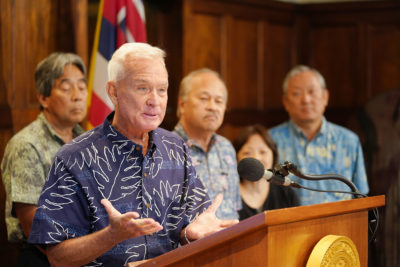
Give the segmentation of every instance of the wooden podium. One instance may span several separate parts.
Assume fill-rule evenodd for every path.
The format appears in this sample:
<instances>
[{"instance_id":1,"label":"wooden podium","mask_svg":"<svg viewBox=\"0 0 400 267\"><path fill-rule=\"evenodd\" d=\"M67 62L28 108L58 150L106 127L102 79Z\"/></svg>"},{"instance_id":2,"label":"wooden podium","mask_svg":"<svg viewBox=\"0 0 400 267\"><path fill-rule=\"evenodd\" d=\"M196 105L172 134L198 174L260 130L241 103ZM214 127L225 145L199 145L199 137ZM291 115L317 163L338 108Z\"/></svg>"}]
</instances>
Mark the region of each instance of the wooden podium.
<instances>
[{"instance_id":1,"label":"wooden podium","mask_svg":"<svg viewBox=\"0 0 400 267\"><path fill-rule=\"evenodd\" d=\"M270 266L291 266L305 267L314 246L320 239L327 235L335 235L346 236L352 240L356 247L359 255L361 266L367 266L368 258L368 210L385 205L384 195L372 197L306 206L267 211L247 219L229 228L150 260L139 266L243 266L247 267Z\"/></svg>"}]
</instances>

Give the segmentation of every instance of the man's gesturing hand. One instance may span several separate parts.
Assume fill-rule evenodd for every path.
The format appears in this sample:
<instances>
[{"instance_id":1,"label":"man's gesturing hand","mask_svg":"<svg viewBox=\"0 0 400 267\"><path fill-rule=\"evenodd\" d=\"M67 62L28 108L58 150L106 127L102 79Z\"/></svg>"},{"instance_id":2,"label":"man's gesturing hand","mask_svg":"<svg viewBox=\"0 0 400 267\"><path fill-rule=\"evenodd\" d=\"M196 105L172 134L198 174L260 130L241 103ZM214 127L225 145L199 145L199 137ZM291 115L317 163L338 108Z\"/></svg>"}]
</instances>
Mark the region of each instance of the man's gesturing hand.
<instances>
[{"instance_id":1,"label":"man's gesturing hand","mask_svg":"<svg viewBox=\"0 0 400 267\"><path fill-rule=\"evenodd\" d=\"M223 194L218 194L212 203L207 210L200 215L191 223L187 227L186 231L186 235L189 240L196 240L204 237L219 231L237 223L238 223L238 220L221 220L216 217L215 212L219 207L223 199Z\"/></svg>"},{"instance_id":2,"label":"man's gesturing hand","mask_svg":"<svg viewBox=\"0 0 400 267\"><path fill-rule=\"evenodd\" d=\"M105 208L108 214L109 218L109 225L113 238L115 238L118 243L129 238L132 238L144 235L150 235L154 233L163 229L161 225L152 218L138 219L140 215L136 212L129 212L122 214L117 210L113 207L110 201L106 199L102 199L101 202Z\"/></svg>"}]
</instances>

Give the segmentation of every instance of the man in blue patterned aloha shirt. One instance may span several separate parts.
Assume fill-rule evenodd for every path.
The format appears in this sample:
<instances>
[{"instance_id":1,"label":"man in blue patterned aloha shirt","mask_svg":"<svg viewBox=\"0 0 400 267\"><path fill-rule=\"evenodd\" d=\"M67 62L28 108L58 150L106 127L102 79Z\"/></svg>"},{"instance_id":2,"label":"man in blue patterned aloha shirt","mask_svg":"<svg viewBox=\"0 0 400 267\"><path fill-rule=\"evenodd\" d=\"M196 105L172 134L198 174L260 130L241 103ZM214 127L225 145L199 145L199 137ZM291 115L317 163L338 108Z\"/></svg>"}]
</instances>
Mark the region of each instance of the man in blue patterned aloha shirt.
<instances>
[{"instance_id":1,"label":"man in blue patterned aloha shirt","mask_svg":"<svg viewBox=\"0 0 400 267\"><path fill-rule=\"evenodd\" d=\"M77 124L82 121L86 115L87 85L85 64L80 57L71 53L53 53L40 62L35 71L35 83L41 111L37 119L13 136L7 145L1 166L3 182L5 186L6 196L6 222L9 242L18 243L19 251L17 266L50 266L46 256L35 246L28 244L27 241L40 194L50 168L56 154L63 145L85 131Z\"/></svg>"},{"instance_id":2,"label":"man in blue patterned aloha shirt","mask_svg":"<svg viewBox=\"0 0 400 267\"><path fill-rule=\"evenodd\" d=\"M215 212L222 200L222 195L218 196L211 206L209 198L191 163L187 147L181 138L172 133L158 127L164 118L167 104L168 76L164 60L165 52L160 49L144 43L128 43L121 46L114 54L109 62L108 69L109 80L106 86L107 92L116 110L106 118L103 124L80 136L64 146L56 156L40 197L31 232L29 242L45 246L50 263L54 264L61 263L66 266L125 266L131 262L145 260L172 250L178 246L203 237L233 224L238 221L223 221L216 218Z\"/></svg>"},{"instance_id":3,"label":"man in blue patterned aloha shirt","mask_svg":"<svg viewBox=\"0 0 400 267\"><path fill-rule=\"evenodd\" d=\"M182 80L179 93L177 114L180 120L173 131L183 138L190 149L190 154L197 173L200 178L207 189L208 195L212 198L221 193L224 195L224 199L219 209L216 214L218 218L227 219L238 219L238 212L241 208L241 201L239 189L239 179L237 171L236 153L231 143L225 138L215 133L222 124L226 107L228 94L227 89L219 74L209 69L204 68L194 71L189 74Z\"/></svg>"},{"instance_id":4,"label":"man in blue patterned aloha shirt","mask_svg":"<svg viewBox=\"0 0 400 267\"><path fill-rule=\"evenodd\" d=\"M329 93L322 75L316 70L309 67L300 65L293 68L287 75L283 84L283 104L291 119L269 130L271 136L277 144L281 161L289 161L295 164L303 174L339 174L353 182L361 193L367 194L369 190L364 163L362 149L357 135L351 131L345 128L327 121L323 115L329 99ZM301 189L297 190L302 205L330 202L352 198L352 194L340 193L322 193ZM293 180L304 186L321 190L350 191L349 187L342 182L329 180L319 181L302 180L292 176Z\"/></svg>"}]
</instances>

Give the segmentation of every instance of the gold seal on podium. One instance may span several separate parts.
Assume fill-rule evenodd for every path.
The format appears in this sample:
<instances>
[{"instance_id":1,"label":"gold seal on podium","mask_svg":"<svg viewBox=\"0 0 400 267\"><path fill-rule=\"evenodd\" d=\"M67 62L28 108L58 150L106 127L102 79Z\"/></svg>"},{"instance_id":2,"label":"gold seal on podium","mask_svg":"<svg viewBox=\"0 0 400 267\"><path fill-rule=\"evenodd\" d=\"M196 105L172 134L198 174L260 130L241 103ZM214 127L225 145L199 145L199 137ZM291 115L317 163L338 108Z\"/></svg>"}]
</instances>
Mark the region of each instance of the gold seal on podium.
<instances>
[{"instance_id":1,"label":"gold seal on podium","mask_svg":"<svg viewBox=\"0 0 400 267\"><path fill-rule=\"evenodd\" d=\"M360 262L359 257L357 249L355 245L349 237L343 236L331 235L327 235L320 240L314 247L310 256L307 262L306 267L328 267L332 266L337 267L360 267Z\"/></svg>"}]
</instances>

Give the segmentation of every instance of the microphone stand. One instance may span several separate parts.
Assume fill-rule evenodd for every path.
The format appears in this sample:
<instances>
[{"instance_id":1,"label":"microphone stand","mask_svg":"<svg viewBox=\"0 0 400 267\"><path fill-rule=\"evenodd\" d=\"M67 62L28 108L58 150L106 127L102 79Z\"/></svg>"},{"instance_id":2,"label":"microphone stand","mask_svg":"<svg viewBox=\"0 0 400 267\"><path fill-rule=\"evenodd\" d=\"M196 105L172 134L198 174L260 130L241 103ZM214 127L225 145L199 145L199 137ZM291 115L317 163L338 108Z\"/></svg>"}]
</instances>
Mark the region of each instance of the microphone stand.
<instances>
[{"instance_id":1,"label":"microphone stand","mask_svg":"<svg viewBox=\"0 0 400 267\"><path fill-rule=\"evenodd\" d=\"M351 190L357 198L364 196L365 198L365 195L361 194L355 185L351 181L340 175L334 174L312 175L306 175L300 172L295 164L291 163L292 162L285 161L285 163L281 165L278 166L276 171L278 172L285 177L289 174L289 172L302 179L309 180L337 180L342 182L346 184ZM293 187L298 187L297 184Z\"/></svg>"},{"instance_id":2,"label":"microphone stand","mask_svg":"<svg viewBox=\"0 0 400 267\"><path fill-rule=\"evenodd\" d=\"M305 187L297 183L290 181L290 187L301 188L314 191L323 192L328 192L349 193L353 194L356 198L367 197L367 195L361 194L355 185L351 181L340 175L333 174L315 175L305 175L299 171L296 165L287 161L283 164L279 164L273 171L274 174L278 174L282 176L282 177L286 177L289 173L289 172L302 179L311 180L337 180L342 182L346 184L350 188L352 192L336 191L331 191L321 190ZM369 226L369 230L371 234L369 241L370 242L374 241L376 236L379 223L379 213L377 208L372 209L372 214L373 218L370 219ZM375 228L371 225L375 223Z\"/></svg>"}]
</instances>

